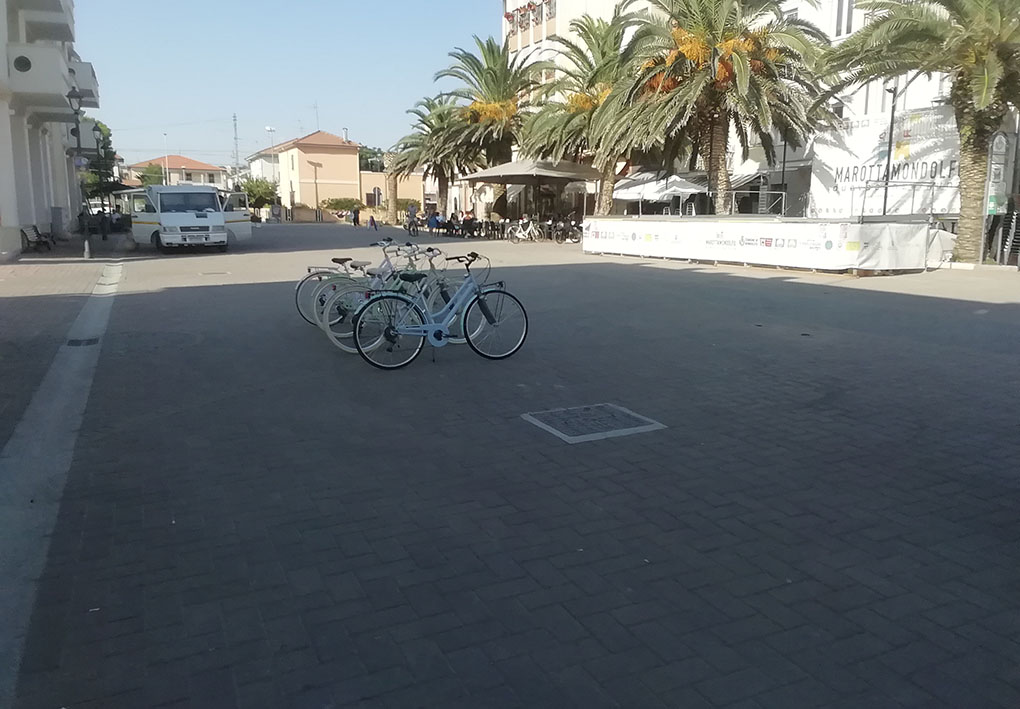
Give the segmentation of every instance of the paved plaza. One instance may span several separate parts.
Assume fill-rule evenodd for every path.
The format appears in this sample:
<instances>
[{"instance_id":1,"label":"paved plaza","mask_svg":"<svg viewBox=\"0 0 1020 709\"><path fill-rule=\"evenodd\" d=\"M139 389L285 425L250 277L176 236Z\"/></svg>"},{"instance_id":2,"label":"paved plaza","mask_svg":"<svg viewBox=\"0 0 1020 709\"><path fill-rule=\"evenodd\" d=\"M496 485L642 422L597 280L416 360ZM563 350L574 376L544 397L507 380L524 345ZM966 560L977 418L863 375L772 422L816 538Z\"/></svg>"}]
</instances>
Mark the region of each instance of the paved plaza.
<instances>
[{"instance_id":1,"label":"paved plaza","mask_svg":"<svg viewBox=\"0 0 1020 709\"><path fill-rule=\"evenodd\" d=\"M0 544L38 559L30 578L1 579L0 625L13 628L17 657L0 664L0 705L19 709L447 707L666 707L673 708L944 707L958 709L1020 706L1020 419L1020 274L1002 271L951 271L876 279L583 255L579 247L420 238L456 254L478 249L528 308L531 328L525 348L506 362L485 361L465 347L429 348L407 369L384 373L337 349L294 311L294 284L306 268L342 253L378 260L365 229L313 225L262 227L253 245L223 254L110 253L89 264L56 254L0 266L0 448L10 439L1 461ZM522 413L610 403L666 426L638 434L571 444L522 418ZM113 302L95 343L77 332L90 302ZM62 472L51 449L29 451L35 436L69 446ZM54 364L88 356L79 376L62 378ZM83 413L50 387L87 394Z\"/></svg>"}]
</instances>

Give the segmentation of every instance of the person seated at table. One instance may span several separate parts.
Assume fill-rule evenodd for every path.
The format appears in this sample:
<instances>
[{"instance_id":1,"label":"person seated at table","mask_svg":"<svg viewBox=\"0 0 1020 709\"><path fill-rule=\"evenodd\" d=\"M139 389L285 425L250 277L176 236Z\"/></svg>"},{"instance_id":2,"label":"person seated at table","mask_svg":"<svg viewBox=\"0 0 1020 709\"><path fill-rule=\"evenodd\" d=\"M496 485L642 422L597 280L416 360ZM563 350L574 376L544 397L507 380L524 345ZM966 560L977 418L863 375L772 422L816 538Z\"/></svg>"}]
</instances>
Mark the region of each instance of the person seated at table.
<instances>
[{"instance_id":1,"label":"person seated at table","mask_svg":"<svg viewBox=\"0 0 1020 709\"><path fill-rule=\"evenodd\" d=\"M462 235L466 238L475 236L478 227L478 223L471 212L467 212L464 217L461 229Z\"/></svg>"},{"instance_id":2,"label":"person seated at table","mask_svg":"<svg viewBox=\"0 0 1020 709\"><path fill-rule=\"evenodd\" d=\"M442 221L438 212L434 211L429 217L427 221L427 227L430 234L434 234L436 230L440 227Z\"/></svg>"},{"instance_id":3,"label":"person seated at table","mask_svg":"<svg viewBox=\"0 0 1020 709\"><path fill-rule=\"evenodd\" d=\"M447 235L450 236L458 235L461 227L461 222L456 212L452 212L450 217L446 222L445 226Z\"/></svg>"}]
</instances>

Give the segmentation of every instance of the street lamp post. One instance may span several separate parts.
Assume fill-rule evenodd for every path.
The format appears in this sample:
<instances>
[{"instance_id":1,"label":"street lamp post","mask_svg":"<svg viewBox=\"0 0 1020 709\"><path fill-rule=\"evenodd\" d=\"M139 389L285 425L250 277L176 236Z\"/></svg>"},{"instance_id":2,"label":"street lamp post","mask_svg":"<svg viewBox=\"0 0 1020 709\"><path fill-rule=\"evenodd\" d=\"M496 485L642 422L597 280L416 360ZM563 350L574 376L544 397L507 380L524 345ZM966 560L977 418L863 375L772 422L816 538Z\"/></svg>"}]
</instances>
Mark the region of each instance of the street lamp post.
<instances>
[{"instance_id":1,"label":"street lamp post","mask_svg":"<svg viewBox=\"0 0 1020 709\"><path fill-rule=\"evenodd\" d=\"M893 141L896 106L898 91L896 84L891 88L884 89L892 95L892 100L887 145L887 155L883 204L883 215L887 215L889 189L889 185L891 176L891 166L894 145Z\"/></svg>"},{"instance_id":2,"label":"street lamp post","mask_svg":"<svg viewBox=\"0 0 1020 709\"><path fill-rule=\"evenodd\" d=\"M96 174L98 181L98 190L100 197L101 203L106 201L103 189L104 185L103 176L103 170L104 166L101 160L106 157L101 151L103 134L98 122L93 124L92 130L96 147Z\"/></svg>"},{"instance_id":3,"label":"street lamp post","mask_svg":"<svg viewBox=\"0 0 1020 709\"><path fill-rule=\"evenodd\" d=\"M265 130L268 134L270 151L275 144L274 142L275 128L271 126L266 126ZM278 182L277 168L278 164L278 156L270 152L273 166L273 181Z\"/></svg>"},{"instance_id":4,"label":"street lamp post","mask_svg":"<svg viewBox=\"0 0 1020 709\"><path fill-rule=\"evenodd\" d=\"M167 133L165 132L163 133L164 143L164 184L170 186L170 171L168 157L167 137Z\"/></svg>"},{"instance_id":5,"label":"street lamp post","mask_svg":"<svg viewBox=\"0 0 1020 709\"><path fill-rule=\"evenodd\" d=\"M82 154L81 132L80 130L81 104L83 96L76 86L65 95L74 114L74 122L75 126L74 133L76 140L76 146L74 163L76 176L81 166ZM86 220L79 220L83 233L83 258L91 259L91 249L89 225ZM84 201L84 191L82 181L78 176L79 198L79 209L81 214Z\"/></svg>"}]
</instances>

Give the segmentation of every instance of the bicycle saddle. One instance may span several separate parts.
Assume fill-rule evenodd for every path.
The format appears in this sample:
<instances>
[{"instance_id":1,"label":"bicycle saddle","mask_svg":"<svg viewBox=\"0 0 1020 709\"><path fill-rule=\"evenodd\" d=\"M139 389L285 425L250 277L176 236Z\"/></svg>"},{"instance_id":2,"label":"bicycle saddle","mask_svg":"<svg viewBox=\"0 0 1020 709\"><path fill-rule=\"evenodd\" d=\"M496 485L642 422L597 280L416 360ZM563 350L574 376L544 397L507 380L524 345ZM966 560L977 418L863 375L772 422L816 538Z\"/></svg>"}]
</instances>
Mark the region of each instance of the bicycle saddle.
<instances>
[{"instance_id":1,"label":"bicycle saddle","mask_svg":"<svg viewBox=\"0 0 1020 709\"><path fill-rule=\"evenodd\" d=\"M351 260L348 265L352 268L359 269L372 265L370 261L355 261Z\"/></svg>"},{"instance_id":2,"label":"bicycle saddle","mask_svg":"<svg viewBox=\"0 0 1020 709\"><path fill-rule=\"evenodd\" d=\"M354 259L347 257L339 257L331 259L333 263L340 265L347 263L352 261Z\"/></svg>"},{"instance_id":3,"label":"bicycle saddle","mask_svg":"<svg viewBox=\"0 0 1020 709\"><path fill-rule=\"evenodd\" d=\"M402 281L410 283L416 283L428 277L428 274L424 272L410 272L412 273L403 272L398 276Z\"/></svg>"}]
</instances>

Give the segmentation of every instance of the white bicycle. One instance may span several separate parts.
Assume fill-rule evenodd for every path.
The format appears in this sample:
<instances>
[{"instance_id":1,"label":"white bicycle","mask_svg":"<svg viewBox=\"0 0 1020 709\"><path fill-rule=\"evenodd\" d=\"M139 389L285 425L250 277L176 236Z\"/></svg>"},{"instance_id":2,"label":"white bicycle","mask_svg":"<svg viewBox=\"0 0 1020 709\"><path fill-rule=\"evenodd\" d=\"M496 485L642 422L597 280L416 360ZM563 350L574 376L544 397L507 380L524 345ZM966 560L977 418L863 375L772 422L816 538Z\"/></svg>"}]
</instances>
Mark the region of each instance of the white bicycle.
<instances>
[{"instance_id":1,"label":"white bicycle","mask_svg":"<svg viewBox=\"0 0 1020 709\"><path fill-rule=\"evenodd\" d=\"M382 292L392 291L411 296L420 307L429 310L439 310L452 299L452 289L444 269L438 269L435 265L435 260L443 255L439 249L431 247L425 249L412 245L399 248L408 256L409 267L393 274L387 281L370 287L364 285L340 286L327 298L321 312L320 326L332 344L345 352L353 354L357 352L353 337L354 329L354 316L370 298ZM462 344L467 342L459 328L459 322L451 328L450 339L451 344ZM427 270L419 271L417 261L423 258L428 262ZM425 277L407 281L404 275L422 273Z\"/></svg>"},{"instance_id":2,"label":"white bicycle","mask_svg":"<svg viewBox=\"0 0 1020 709\"><path fill-rule=\"evenodd\" d=\"M473 251L467 255L447 258L464 265L467 272L461 285L446 304L436 312L422 306L419 300L409 295L395 292L378 293L369 298L354 316L354 342L359 354L373 366L384 369L397 369L408 365L419 355L427 340L433 347L443 347L451 342L451 327L459 318L461 331L470 348L482 357L496 360L510 357L520 349L527 337L528 321L526 311L518 299L499 285L489 288L478 283L471 271L471 266L482 257ZM400 273L399 279L411 285L429 278L428 272Z\"/></svg>"}]
</instances>

